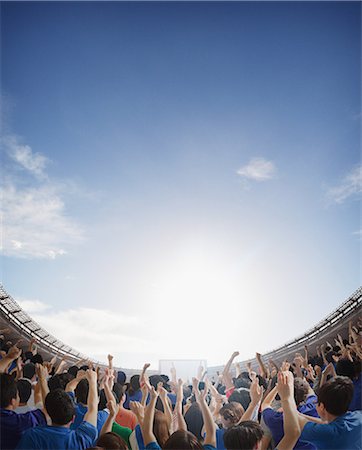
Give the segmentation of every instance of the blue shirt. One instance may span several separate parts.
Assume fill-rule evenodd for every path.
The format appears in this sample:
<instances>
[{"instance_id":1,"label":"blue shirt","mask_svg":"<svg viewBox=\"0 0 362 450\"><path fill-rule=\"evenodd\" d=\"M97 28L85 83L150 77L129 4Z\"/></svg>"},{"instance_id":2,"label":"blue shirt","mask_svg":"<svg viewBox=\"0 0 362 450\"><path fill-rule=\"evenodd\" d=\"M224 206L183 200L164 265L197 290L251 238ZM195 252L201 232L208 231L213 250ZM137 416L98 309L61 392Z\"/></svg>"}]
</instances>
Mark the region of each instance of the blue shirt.
<instances>
[{"instance_id":1,"label":"blue shirt","mask_svg":"<svg viewBox=\"0 0 362 450\"><path fill-rule=\"evenodd\" d=\"M87 406L83 406L82 404L76 403L75 406L76 410L76 414L75 415L74 420L70 427L73 430L77 429L83 421L84 417L88 410ZM106 411L100 410L102 411L98 411L97 418L97 425L98 435L100 435L101 430L106 420L107 420L108 414ZM75 397L73 392L67 392L70 397L75 401Z\"/></svg>"},{"instance_id":2,"label":"blue shirt","mask_svg":"<svg viewBox=\"0 0 362 450\"><path fill-rule=\"evenodd\" d=\"M16 413L16 412L4 409L0 409L0 448L3 450L14 449L17 445L21 437L22 433L30 428L42 425L46 425L46 419L42 411L38 409L21 414Z\"/></svg>"},{"instance_id":3,"label":"blue shirt","mask_svg":"<svg viewBox=\"0 0 362 450\"><path fill-rule=\"evenodd\" d=\"M362 409L362 401L361 388L362 382L361 375L355 380L353 380L354 390L353 397L351 402L349 406L349 411L353 411L360 410Z\"/></svg>"},{"instance_id":4,"label":"blue shirt","mask_svg":"<svg viewBox=\"0 0 362 450\"><path fill-rule=\"evenodd\" d=\"M31 449L44 450L61 450L65 449L78 450L82 450L92 446L98 435L96 427L87 422L82 422L80 426L75 430L71 430L70 428L54 426L37 427L29 430L24 433L17 447L17 450L27 450Z\"/></svg>"},{"instance_id":5,"label":"blue shirt","mask_svg":"<svg viewBox=\"0 0 362 450\"><path fill-rule=\"evenodd\" d=\"M145 446L146 450L161 450L161 448L158 444L157 442L151 442L146 447ZM216 448L210 445L205 445L202 447L206 450L217 450Z\"/></svg>"},{"instance_id":6,"label":"blue shirt","mask_svg":"<svg viewBox=\"0 0 362 450\"><path fill-rule=\"evenodd\" d=\"M301 434L301 437L304 441L313 442L318 449L333 450L359 450L362 448L361 443L362 421L362 411L355 411L353 412L348 412L338 417L333 421L327 424L320 424L309 422L305 425Z\"/></svg>"},{"instance_id":7,"label":"blue shirt","mask_svg":"<svg viewBox=\"0 0 362 450\"><path fill-rule=\"evenodd\" d=\"M266 408L262 413L263 418L271 433L274 441L276 445L280 442L284 435L283 418L283 413L276 411L271 408ZM317 413L316 408L317 397L314 395L307 397L306 401L298 406L298 411L309 416L318 417ZM295 445L293 449L304 450L314 450L316 449L315 445L304 441L300 438Z\"/></svg>"},{"instance_id":8,"label":"blue shirt","mask_svg":"<svg viewBox=\"0 0 362 450\"><path fill-rule=\"evenodd\" d=\"M84 419L85 414L87 413L88 409L87 407L77 403L76 408L76 412L73 423L72 423L70 428L73 430L77 429L80 426ZM97 429L99 435L100 433L102 428L107 419L109 414L106 411L102 410L97 412Z\"/></svg>"},{"instance_id":9,"label":"blue shirt","mask_svg":"<svg viewBox=\"0 0 362 450\"><path fill-rule=\"evenodd\" d=\"M130 401L134 401L141 402L142 398L142 394L141 390L137 390L139 391L134 392L134 394L130 396L128 392L126 392L126 399L123 406L126 409L130 409L129 403Z\"/></svg>"}]
</instances>

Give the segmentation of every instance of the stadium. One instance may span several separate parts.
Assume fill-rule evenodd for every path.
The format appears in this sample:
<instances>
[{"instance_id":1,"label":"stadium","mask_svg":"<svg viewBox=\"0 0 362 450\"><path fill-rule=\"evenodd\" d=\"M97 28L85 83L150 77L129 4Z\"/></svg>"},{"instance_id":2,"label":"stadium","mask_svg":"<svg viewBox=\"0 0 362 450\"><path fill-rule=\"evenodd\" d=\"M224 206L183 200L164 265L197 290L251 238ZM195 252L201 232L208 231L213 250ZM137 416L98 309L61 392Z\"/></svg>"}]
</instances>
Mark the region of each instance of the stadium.
<instances>
[{"instance_id":1,"label":"stadium","mask_svg":"<svg viewBox=\"0 0 362 450\"><path fill-rule=\"evenodd\" d=\"M335 310L302 335L282 345L278 348L267 352L264 356L267 360L271 359L279 365L284 360L291 360L297 352L302 353L306 343L312 353L316 353L316 348L329 341L333 342L339 333L343 339L348 339L348 322L356 323L361 316L362 286L353 293ZM31 318L6 291L4 287L0 286L1 316L0 329L11 327L6 338L14 343L20 338L29 341L33 338L38 342L39 350L47 359L51 359L55 356L60 358L64 356L69 363L74 363L80 360L92 360L90 356L81 353L54 337L35 322ZM129 376L140 372L141 370L122 367L116 369L121 370ZM218 371L222 372L223 366L208 367L209 376L214 376ZM242 361L241 364L245 366L249 360L254 368L256 367L256 359L251 357L248 361ZM95 364L106 367L107 363L103 361L94 361Z\"/></svg>"},{"instance_id":2,"label":"stadium","mask_svg":"<svg viewBox=\"0 0 362 450\"><path fill-rule=\"evenodd\" d=\"M357 1L226 1L198 0L26 1L0 0L1 115L0 220L0 450L362 450L362 358L361 213L362 175L361 153L362 3Z\"/></svg>"}]
</instances>

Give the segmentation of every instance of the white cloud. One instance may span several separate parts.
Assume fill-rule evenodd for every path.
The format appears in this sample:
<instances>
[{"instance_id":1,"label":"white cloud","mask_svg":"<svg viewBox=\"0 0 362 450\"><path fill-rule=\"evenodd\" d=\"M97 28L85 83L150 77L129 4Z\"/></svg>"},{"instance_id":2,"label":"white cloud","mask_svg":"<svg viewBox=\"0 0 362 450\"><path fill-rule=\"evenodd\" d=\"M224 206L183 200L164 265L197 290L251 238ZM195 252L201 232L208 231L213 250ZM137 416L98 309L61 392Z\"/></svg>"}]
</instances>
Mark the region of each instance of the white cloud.
<instances>
[{"instance_id":1,"label":"white cloud","mask_svg":"<svg viewBox=\"0 0 362 450\"><path fill-rule=\"evenodd\" d=\"M9 156L19 165L23 168L27 170L32 174L39 178L46 178L45 169L48 160L45 156L39 153L33 153L33 152L30 146L21 144L19 143L17 138L13 136L8 136L3 140L8 150Z\"/></svg>"},{"instance_id":2,"label":"white cloud","mask_svg":"<svg viewBox=\"0 0 362 450\"><path fill-rule=\"evenodd\" d=\"M327 197L332 201L336 203L342 203L349 198L357 195L362 192L362 164L353 168L342 180L337 186L330 188L327 192Z\"/></svg>"},{"instance_id":3,"label":"white cloud","mask_svg":"<svg viewBox=\"0 0 362 450\"><path fill-rule=\"evenodd\" d=\"M39 187L19 188L13 184L9 184L0 188L2 225L2 252L6 255L27 258L44 258L53 259L66 253L66 247L82 240L82 230L66 215L64 203L60 195L55 188L48 184Z\"/></svg>"},{"instance_id":4,"label":"white cloud","mask_svg":"<svg viewBox=\"0 0 362 450\"><path fill-rule=\"evenodd\" d=\"M38 300L34 300L21 298L19 298L16 300L22 309L23 309L29 314L44 312L44 311L49 309L51 307L50 306Z\"/></svg>"},{"instance_id":5,"label":"white cloud","mask_svg":"<svg viewBox=\"0 0 362 450\"><path fill-rule=\"evenodd\" d=\"M127 316L105 309L101 309L80 307L72 309L56 311L51 309L34 311L32 318L54 336L75 349L89 356L97 358L104 362L106 361L106 356L109 352L114 355L116 364L124 366L128 359L123 356L128 353L133 354L132 358L138 355L143 355L150 346L150 341L145 339L140 338L140 329L148 328L149 324L147 325L140 317ZM26 302L18 302L22 306Z\"/></svg>"},{"instance_id":6,"label":"white cloud","mask_svg":"<svg viewBox=\"0 0 362 450\"><path fill-rule=\"evenodd\" d=\"M40 258L53 259L67 253L67 248L72 245L81 241L83 237L83 231L79 225L67 215L64 198L67 193L69 183L63 182L55 182L47 176L45 169L48 158L38 153L33 153L29 146L18 144L17 138L8 135L4 140L8 153L16 165L9 168L0 188L1 203L0 207L1 219L1 244L0 249L2 253L8 256L27 258ZM31 179L19 179L14 170L19 167L24 168L32 175Z\"/></svg>"},{"instance_id":7,"label":"white cloud","mask_svg":"<svg viewBox=\"0 0 362 450\"><path fill-rule=\"evenodd\" d=\"M274 178L276 173L276 168L273 162L265 159L261 157L257 158L252 158L247 165L240 168L237 172L240 176L244 177L244 178L256 181L265 181Z\"/></svg>"}]
</instances>

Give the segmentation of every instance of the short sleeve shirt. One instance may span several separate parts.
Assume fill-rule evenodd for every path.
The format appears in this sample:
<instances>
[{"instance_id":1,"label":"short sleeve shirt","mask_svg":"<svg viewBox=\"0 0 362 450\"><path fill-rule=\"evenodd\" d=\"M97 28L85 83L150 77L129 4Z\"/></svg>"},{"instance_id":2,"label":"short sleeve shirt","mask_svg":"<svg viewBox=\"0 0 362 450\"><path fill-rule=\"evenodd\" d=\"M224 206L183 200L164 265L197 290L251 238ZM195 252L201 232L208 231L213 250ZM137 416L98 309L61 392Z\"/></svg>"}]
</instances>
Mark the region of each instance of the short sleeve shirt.
<instances>
[{"instance_id":1,"label":"short sleeve shirt","mask_svg":"<svg viewBox=\"0 0 362 450\"><path fill-rule=\"evenodd\" d=\"M73 449L82 450L93 446L98 435L97 428L84 420L76 430L72 430L69 428L53 426L37 427L29 430L24 433L17 448L19 450L27 450L31 449L44 450L75 450Z\"/></svg>"},{"instance_id":2,"label":"short sleeve shirt","mask_svg":"<svg viewBox=\"0 0 362 450\"><path fill-rule=\"evenodd\" d=\"M362 411L352 411L338 417L333 421L327 424L320 424L309 422L304 426L300 439L315 444L318 449L333 450L354 450L361 449L362 417Z\"/></svg>"},{"instance_id":3,"label":"short sleeve shirt","mask_svg":"<svg viewBox=\"0 0 362 450\"><path fill-rule=\"evenodd\" d=\"M42 411L38 409L21 414L5 409L0 409L0 448L3 450L14 449L17 445L21 437L22 433L30 428L38 426L46 425L46 419Z\"/></svg>"}]
</instances>

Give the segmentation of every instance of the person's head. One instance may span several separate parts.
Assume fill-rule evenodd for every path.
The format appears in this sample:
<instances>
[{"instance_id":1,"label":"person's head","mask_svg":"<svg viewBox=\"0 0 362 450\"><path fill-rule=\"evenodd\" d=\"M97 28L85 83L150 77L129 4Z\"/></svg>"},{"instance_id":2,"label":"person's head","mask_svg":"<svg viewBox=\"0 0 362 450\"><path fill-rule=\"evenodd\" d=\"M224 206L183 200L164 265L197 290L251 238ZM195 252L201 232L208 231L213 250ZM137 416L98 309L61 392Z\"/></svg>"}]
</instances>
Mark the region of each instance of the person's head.
<instances>
[{"instance_id":1,"label":"person's head","mask_svg":"<svg viewBox=\"0 0 362 450\"><path fill-rule=\"evenodd\" d=\"M50 391L52 391L56 389L65 389L65 384L63 379L60 374L57 374L48 379L48 386Z\"/></svg>"},{"instance_id":2,"label":"person's head","mask_svg":"<svg viewBox=\"0 0 362 450\"><path fill-rule=\"evenodd\" d=\"M248 407L251 399L250 398L250 394L249 390L243 388L239 388L241 389L236 390L231 394L229 398L229 402L237 402L241 404L245 411Z\"/></svg>"},{"instance_id":3,"label":"person's head","mask_svg":"<svg viewBox=\"0 0 362 450\"><path fill-rule=\"evenodd\" d=\"M138 375L134 375L130 378L130 382L128 387L128 391L129 395L132 395L140 389L140 376Z\"/></svg>"},{"instance_id":4,"label":"person's head","mask_svg":"<svg viewBox=\"0 0 362 450\"><path fill-rule=\"evenodd\" d=\"M352 381L347 377L338 376L329 380L324 384L321 387L318 392L318 397L317 412L321 418L327 420L332 416L340 416L346 413L353 397L354 387Z\"/></svg>"},{"instance_id":5,"label":"person's head","mask_svg":"<svg viewBox=\"0 0 362 450\"><path fill-rule=\"evenodd\" d=\"M250 379L242 378L243 377L233 378L233 383L236 389L237 388L243 388L250 389L251 382Z\"/></svg>"},{"instance_id":6,"label":"person's head","mask_svg":"<svg viewBox=\"0 0 362 450\"><path fill-rule=\"evenodd\" d=\"M113 432L107 432L99 437L96 443L97 447L100 447L107 450L126 450L128 449L127 445L123 439L120 436Z\"/></svg>"},{"instance_id":7,"label":"person's head","mask_svg":"<svg viewBox=\"0 0 362 450\"><path fill-rule=\"evenodd\" d=\"M17 387L19 395L19 400L21 404L26 404L31 396L32 388L31 382L27 379L21 379L17 381Z\"/></svg>"},{"instance_id":8,"label":"person's head","mask_svg":"<svg viewBox=\"0 0 362 450\"><path fill-rule=\"evenodd\" d=\"M75 392L75 397L78 403L81 403L85 405L87 404L88 395L89 391L89 383L87 379L81 379L75 389L74 394Z\"/></svg>"},{"instance_id":9,"label":"person's head","mask_svg":"<svg viewBox=\"0 0 362 450\"><path fill-rule=\"evenodd\" d=\"M187 429L196 436L197 439L202 439L202 435L201 434L204 423L202 413L198 404L199 403L193 402L185 414L184 418L187 425Z\"/></svg>"},{"instance_id":10,"label":"person's head","mask_svg":"<svg viewBox=\"0 0 362 450\"><path fill-rule=\"evenodd\" d=\"M259 423L252 421L245 421L236 426L234 426L226 430L223 438L225 447L228 450L245 450L258 449L261 440L263 436L263 431Z\"/></svg>"},{"instance_id":11,"label":"person's head","mask_svg":"<svg viewBox=\"0 0 362 450\"><path fill-rule=\"evenodd\" d=\"M125 398L123 385L117 382L115 384L114 382L113 390L114 396L115 394L116 403L121 403L119 404L123 405Z\"/></svg>"},{"instance_id":12,"label":"person's head","mask_svg":"<svg viewBox=\"0 0 362 450\"><path fill-rule=\"evenodd\" d=\"M37 353L31 357L31 362L34 364L38 364L36 363L43 364L43 357L38 353Z\"/></svg>"},{"instance_id":13,"label":"person's head","mask_svg":"<svg viewBox=\"0 0 362 450\"><path fill-rule=\"evenodd\" d=\"M25 364L23 367L23 377L28 379L31 380L32 380L35 375L35 364L30 362L30 363Z\"/></svg>"},{"instance_id":14,"label":"person's head","mask_svg":"<svg viewBox=\"0 0 362 450\"><path fill-rule=\"evenodd\" d=\"M161 448L163 448L163 446L170 436L168 423L167 420L166 415L160 411L156 410L155 411L153 427L153 432Z\"/></svg>"},{"instance_id":15,"label":"person's head","mask_svg":"<svg viewBox=\"0 0 362 450\"><path fill-rule=\"evenodd\" d=\"M202 450L203 447L195 436L195 435L188 431L178 430L171 435L162 448L165 450L184 450L189 449Z\"/></svg>"},{"instance_id":16,"label":"person's head","mask_svg":"<svg viewBox=\"0 0 362 450\"><path fill-rule=\"evenodd\" d=\"M117 374L117 383L121 384L119 385L124 385L126 381L126 374L122 371L118 371Z\"/></svg>"},{"instance_id":17,"label":"person's head","mask_svg":"<svg viewBox=\"0 0 362 450\"><path fill-rule=\"evenodd\" d=\"M221 422L224 428L229 428L232 426L236 425L240 420L244 412L244 409L240 403L236 402L231 402L223 406L220 410Z\"/></svg>"},{"instance_id":18,"label":"person's head","mask_svg":"<svg viewBox=\"0 0 362 450\"><path fill-rule=\"evenodd\" d=\"M308 382L301 378L296 377L298 378L294 378L294 398L297 406L298 406L303 402L306 400L308 393L309 387Z\"/></svg>"},{"instance_id":19,"label":"person's head","mask_svg":"<svg viewBox=\"0 0 362 450\"><path fill-rule=\"evenodd\" d=\"M336 367L336 372L338 374L336 375L350 377L348 378L353 379L355 375L355 366L353 362L347 359L341 359L337 362Z\"/></svg>"},{"instance_id":20,"label":"person's head","mask_svg":"<svg viewBox=\"0 0 362 450\"><path fill-rule=\"evenodd\" d=\"M65 391L61 389L56 389L48 393L45 399L45 406L46 410L54 425L67 425L71 423L75 414L75 407L73 401L69 395Z\"/></svg>"},{"instance_id":21,"label":"person's head","mask_svg":"<svg viewBox=\"0 0 362 450\"><path fill-rule=\"evenodd\" d=\"M14 376L4 373L0 373L0 407L5 408L16 409L19 405L19 396L16 382Z\"/></svg>"},{"instance_id":22,"label":"person's head","mask_svg":"<svg viewBox=\"0 0 362 450\"><path fill-rule=\"evenodd\" d=\"M76 378L77 374L79 370L80 369L76 366L74 365L68 368L68 373L72 375L73 378Z\"/></svg>"}]
</instances>

